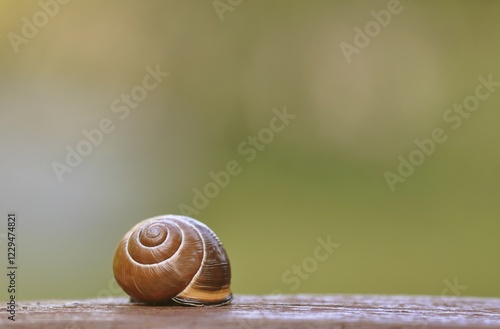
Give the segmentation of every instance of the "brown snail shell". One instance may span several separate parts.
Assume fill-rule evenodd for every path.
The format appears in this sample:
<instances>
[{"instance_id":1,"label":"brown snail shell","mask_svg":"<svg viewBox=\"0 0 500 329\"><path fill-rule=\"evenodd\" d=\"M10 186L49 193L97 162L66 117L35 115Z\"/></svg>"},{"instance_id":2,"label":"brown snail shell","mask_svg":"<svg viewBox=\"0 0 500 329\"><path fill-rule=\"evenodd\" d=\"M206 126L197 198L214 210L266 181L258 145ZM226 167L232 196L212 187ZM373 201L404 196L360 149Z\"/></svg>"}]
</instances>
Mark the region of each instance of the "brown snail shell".
<instances>
[{"instance_id":1,"label":"brown snail shell","mask_svg":"<svg viewBox=\"0 0 500 329\"><path fill-rule=\"evenodd\" d=\"M220 240L206 225L190 217L173 215L164 215L147 219L134 226L121 240L114 255L113 268L115 279L122 289L135 300L147 303L167 303L172 300L181 304L200 306L205 305L222 305L231 302L230 279L231 274L229 260Z\"/></svg>"}]
</instances>

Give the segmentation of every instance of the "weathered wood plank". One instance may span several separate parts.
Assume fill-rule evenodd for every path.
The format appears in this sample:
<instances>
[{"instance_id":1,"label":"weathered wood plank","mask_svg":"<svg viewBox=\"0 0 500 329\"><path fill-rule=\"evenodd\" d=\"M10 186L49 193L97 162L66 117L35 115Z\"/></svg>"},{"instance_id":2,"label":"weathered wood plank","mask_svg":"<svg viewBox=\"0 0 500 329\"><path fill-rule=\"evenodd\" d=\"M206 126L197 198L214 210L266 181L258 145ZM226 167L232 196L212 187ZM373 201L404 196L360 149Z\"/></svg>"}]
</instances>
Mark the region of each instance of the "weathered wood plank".
<instances>
[{"instance_id":1,"label":"weathered wood plank","mask_svg":"<svg viewBox=\"0 0 500 329\"><path fill-rule=\"evenodd\" d=\"M93 299L74 301L47 301L19 302L15 324L7 319L6 307L1 308L0 328L63 328L67 329L108 328L235 328L247 329L254 328L353 328L410 328L414 329L449 328L500 328L500 299L474 298L450 298L419 296L333 295L240 296L236 295L231 305L219 307L149 306L131 303L127 298Z\"/></svg>"}]
</instances>

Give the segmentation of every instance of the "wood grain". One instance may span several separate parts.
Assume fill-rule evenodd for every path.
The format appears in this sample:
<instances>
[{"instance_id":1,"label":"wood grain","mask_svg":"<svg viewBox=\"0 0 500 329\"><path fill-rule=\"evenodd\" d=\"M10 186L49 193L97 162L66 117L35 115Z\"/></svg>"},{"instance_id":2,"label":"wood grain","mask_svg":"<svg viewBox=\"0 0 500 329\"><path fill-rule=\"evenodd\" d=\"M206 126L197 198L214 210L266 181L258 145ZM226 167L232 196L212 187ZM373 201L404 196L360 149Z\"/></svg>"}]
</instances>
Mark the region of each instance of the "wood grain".
<instances>
[{"instance_id":1,"label":"wood grain","mask_svg":"<svg viewBox=\"0 0 500 329\"><path fill-rule=\"evenodd\" d=\"M105 329L118 328L222 328L241 329L264 328L341 328L345 329L390 328L411 328L415 329L448 328L500 328L500 299L474 298L456 298L421 296L334 295L305 295L253 296L237 295L230 305L219 307L149 306L129 302L128 298L96 299L70 301L66 300L19 302L15 323L7 319L6 307L1 307L0 328L55 328L76 329L99 328Z\"/></svg>"}]
</instances>

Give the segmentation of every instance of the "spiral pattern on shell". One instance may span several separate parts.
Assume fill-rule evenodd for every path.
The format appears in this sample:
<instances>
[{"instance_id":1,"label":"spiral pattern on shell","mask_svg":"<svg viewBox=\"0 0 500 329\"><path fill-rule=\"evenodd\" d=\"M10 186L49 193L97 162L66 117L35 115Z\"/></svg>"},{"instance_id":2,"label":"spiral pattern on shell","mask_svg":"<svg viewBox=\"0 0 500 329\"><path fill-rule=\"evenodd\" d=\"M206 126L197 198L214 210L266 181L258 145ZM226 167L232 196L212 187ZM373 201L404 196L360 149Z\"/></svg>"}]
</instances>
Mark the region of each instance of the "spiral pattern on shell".
<instances>
[{"instance_id":1,"label":"spiral pattern on shell","mask_svg":"<svg viewBox=\"0 0 500 329\"><path fill-rule=\"evenodd\" d=\"M230 264L226 253L219 239L205 224L186 216L164 215L144 220L133 227L120 242L115 253L113 263L113 270L117 282L127 294L139 301L147 303L166 303L172 300L182 304L193 305L221 305L229 303L232 298L230 287Z\"/></svg>"}]
</instances>

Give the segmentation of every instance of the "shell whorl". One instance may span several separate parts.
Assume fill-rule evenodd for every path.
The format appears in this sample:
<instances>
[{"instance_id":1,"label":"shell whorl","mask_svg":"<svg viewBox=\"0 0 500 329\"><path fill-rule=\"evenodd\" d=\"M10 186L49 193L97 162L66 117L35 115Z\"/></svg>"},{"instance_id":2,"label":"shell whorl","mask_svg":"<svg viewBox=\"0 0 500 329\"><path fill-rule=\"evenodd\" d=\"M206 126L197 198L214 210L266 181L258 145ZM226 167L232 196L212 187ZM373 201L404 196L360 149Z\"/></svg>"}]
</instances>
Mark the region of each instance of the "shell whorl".
<instances>
[{"instance_id":1,"label":"shell whorl","mask_svg":"<svg viewBox=\"0 0 500 329\"><path fill-rule=\"evenodd\" d=\"M164 215L144 220L133 227L120 242L115 253L113 264L113 270L117 282L128 295L137 300L148 303L166 303L172 300L182 304L195 305L218 305L230 303L232 296L230 289L230 266L228 257L219 239L207 226L196 220L186 216Z\"/></svg>"}]
</instances>

